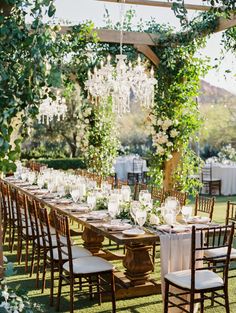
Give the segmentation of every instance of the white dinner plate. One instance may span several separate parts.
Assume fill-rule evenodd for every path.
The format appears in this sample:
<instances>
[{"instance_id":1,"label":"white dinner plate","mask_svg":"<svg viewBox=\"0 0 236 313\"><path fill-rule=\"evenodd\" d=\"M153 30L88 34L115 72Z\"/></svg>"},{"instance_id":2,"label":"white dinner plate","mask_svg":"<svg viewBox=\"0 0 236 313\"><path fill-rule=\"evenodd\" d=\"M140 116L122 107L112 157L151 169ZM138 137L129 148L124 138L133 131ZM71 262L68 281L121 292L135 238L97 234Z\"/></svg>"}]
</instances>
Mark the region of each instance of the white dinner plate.
<instances>
[{"instance_id":1,"label":"white dinner plate","mask_svg":"<svg viewBox=\"0 0 236 313\"><path fill-rule=\"evenodd\" d=\"M122 232L124 235L134 237L132 236L137 236L145 234L145 231L141 229L136 229L132 228L132 229L123 230Z\"/></svg>"},{"instance_id":2,"label":"white dinner plate","mask_svg":"<svg viewBox=\"0 0 236 313\"><path fill-rule=\"evenodd\" d=\"M210 222L210 218L208 217L192 217L190 218L186 221L190 224L206 224Z\"/></svg>"},{"instance_id":3,"label":"white dinner plate","mask_svg":"<svg viewBox=\"0 0 236 313\"><path fill-rule=\"evenodd\" d=\"M125 223L121 224L103 224L103 227L108 230L119 231L124 231L132 228L132 225Z\"/></svg>"}]
</instances>

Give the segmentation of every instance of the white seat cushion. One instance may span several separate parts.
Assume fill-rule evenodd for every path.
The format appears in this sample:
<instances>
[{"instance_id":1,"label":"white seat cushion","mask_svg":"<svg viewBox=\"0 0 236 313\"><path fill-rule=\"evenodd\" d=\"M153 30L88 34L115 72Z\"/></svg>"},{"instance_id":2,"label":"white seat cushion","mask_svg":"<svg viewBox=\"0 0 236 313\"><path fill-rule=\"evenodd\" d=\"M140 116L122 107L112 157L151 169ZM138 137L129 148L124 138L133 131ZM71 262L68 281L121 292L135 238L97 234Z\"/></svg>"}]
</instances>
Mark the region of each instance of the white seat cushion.
<instances>
[{"instance_id":1,"label":"white seat cushion","mask_svg":"<svg viewBox=\"0 0 236 313\"><path fill-rule=\"evenodd\" d=\"M56 235L53 235L51 236L52 244L53 247L57 247L57 242ZM61 242L65 245L67 245L67 239L66 237L62 237L61 235ZM41 236L39 239L39 242L40 246L44 247L43 246L43 240ZM37 243L37 240L34 241ZM49 246L48 242L47 245L48 246Z\"/></svg>"},{"instance_id":2,"label":"white seat cushion","mask_svg":"<svg viewBox=\"0 0 236 313\"><path fill-rule=\"evenodd\" d=\"M99 273L113 270L114 267L113 264L99 257L93 256L89 256L91 257L83 257L78 259L74 259L73 262L73 273L76 274L86 274ZM63 265L63 269L69 272L69 262L67 262Z\"/></svg>"},{"instance_id":3,"label":"white seat cushion","mask_svg":"<svg viewBox=\"0 0 236 313\"><path fill-rule=\"evenodd\" d=\"M71 247L72 253L72 258L74 259L82 257L85 257L92 256L92 253L88 250L82 247L77 246L73 246ZM53 249L53 259L55 260L59 260L59 257L58 248L54 248L56 249ZM67 251L67 247L63 247L62 250L64 250L66 253L62 255L62 258L65 260L69 259L68 258ZM49 253L48 251L47 256L50 257L50 252Z\"/></svg>"},{"instance_id":4,"label":"white seat cushion","mask_svg":"<svg viewBox=\"0 0 236 313\"><path fill-rule=\"evenodd\" d=\"M195 278L195 289L200 290L223 286L223 281L221 277L220 277L215 273L209 270L199 270L201 271L196 271ZM171 282L179 286L187 289L191 289L191 270L183 270L185 271L172 272L165 275L165 278L169 280Z\"/></svg>"},{"instance_id":5,"label":"white seat cushion","mask_svg":"<svg viewBox=\"0 0 236 313\"><path fill-rule=\"evenodd\" d=\"M228 248L226 247L222 247L220 248L205 250L204 255L207 258L216 258L215 261L220 261L225 259L226 257L227 251ZM231 260L236 259L236 249L232 248L230 258ZM217 256L222 256L222 258L217 258Z\"/></svg>"}]
</instances>

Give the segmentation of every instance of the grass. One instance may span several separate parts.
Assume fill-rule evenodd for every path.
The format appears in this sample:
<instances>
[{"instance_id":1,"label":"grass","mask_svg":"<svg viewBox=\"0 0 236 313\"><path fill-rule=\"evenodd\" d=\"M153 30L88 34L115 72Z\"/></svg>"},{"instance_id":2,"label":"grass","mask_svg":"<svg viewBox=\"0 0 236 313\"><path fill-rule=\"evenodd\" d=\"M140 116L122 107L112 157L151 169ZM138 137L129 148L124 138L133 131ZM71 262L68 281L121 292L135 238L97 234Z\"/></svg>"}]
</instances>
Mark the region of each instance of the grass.
<instances>
[{"instance_id":1,"label":"grass","mask_svg":"<svg viewBox=\"0 0 236 313\"><path fill-rule=\"evenodd\" d=\"M28 292L28 294L32 301L43 304L43 312L56 312L54 308L49 307L49 291L48 287L43 295L40 290L35 288L35 275L32 279L24 273L24 265L22 261L22 265L18 265L15 263L16 274L8 278L7 277L10 287L15 287ZM159 313L163 312L163 303L161 295L152 295L154 296L142 297L126 300L117 300L117 313ZM75 301L75 312L86 313L111 313L111 303L104 303L100 306L95 302L89 300L86 298L82 297ZM214 221L224 224L227 200L236 201L236 196L232 197L216 197L216 204L214 214ZM229 284L229 291L231 312L236 312L236 296L235 292L236 284L236 279L230 279ZM68 288L63 288L64 291L62 295L61 306L61 312L68 313L69 311L69 305ZM205 310L206 313L220 313L224 312L224 308L220 306L216 305L210 308L209 303L206 303ZM160 264L158 258L155 267L155 272L150 276L160 281ZM6 246L4 246L5 255L7 256L9 261L15 262L16 254L10 254L7 250ZM120 262L114 262L117 267L121 267L122 266ZM192 200L190 204L194 204Z\"/></svg>"}]
</instances>

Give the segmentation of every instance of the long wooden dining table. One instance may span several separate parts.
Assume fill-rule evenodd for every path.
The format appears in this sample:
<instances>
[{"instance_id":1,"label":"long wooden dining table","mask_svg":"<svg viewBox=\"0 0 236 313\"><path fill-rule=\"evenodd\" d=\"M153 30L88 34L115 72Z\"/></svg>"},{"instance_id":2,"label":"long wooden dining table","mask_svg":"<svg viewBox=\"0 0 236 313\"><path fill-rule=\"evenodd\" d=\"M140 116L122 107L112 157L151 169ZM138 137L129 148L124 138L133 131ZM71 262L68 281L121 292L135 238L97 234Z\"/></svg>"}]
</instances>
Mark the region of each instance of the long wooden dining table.
<instances>
[{"instance_id":1,"label":"long wooden dining table","mask_svg":"<svg viewBox=\"0 0 236 313\"><path fill-rule=\"evenodd\" d=\"M150 278L150 273L155 269L150 254L150 249L152 249L153 245L159 238L158 234L147 231L142 235L130 237L123 234L122 231L110 231L104 228L100 220L89 220L84 217L85 213L74 210L74 205L67 203L60 203L60 199L56 202L49 199L48 195L40 195L40 189L35 186L35 191L24 183L11 177L2 179L2 181L16 188L27 195L35 199L52 210L57 210L68 216L72 220L83 226L82 238L84 247L90 250L95 255L100 256L108 260L114 260L119 259L123 261L124 270L115 270L116 292L117 299L122 299L140 296L146 296L161 293L161 283L156 280ZM104 248L103 244L106 237L119 245L125 245L125 255L118 255Z\"/></svg>"}]
</instances>

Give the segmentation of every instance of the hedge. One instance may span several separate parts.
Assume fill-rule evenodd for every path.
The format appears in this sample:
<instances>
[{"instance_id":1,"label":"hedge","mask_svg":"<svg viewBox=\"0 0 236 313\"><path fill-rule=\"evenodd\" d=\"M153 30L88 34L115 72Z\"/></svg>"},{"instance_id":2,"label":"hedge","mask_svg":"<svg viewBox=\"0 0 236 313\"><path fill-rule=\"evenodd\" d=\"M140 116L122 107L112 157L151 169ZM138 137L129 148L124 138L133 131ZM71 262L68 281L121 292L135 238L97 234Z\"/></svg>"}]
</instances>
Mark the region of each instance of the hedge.
<instances>
[{"instance_id":1,"label":"hedge","mask_svg":"<svg viewBox=\"0 0 236 313\"><path fill-rule=\"evenodd\" d=\"M67 158L69 159L40 159L36 161L48 165L49 168L60 169L65 170L72 169L76 169L80 168L85 169L86 167L82 159L81 158L71 159Z\"/></svg>"}]
</instances>

